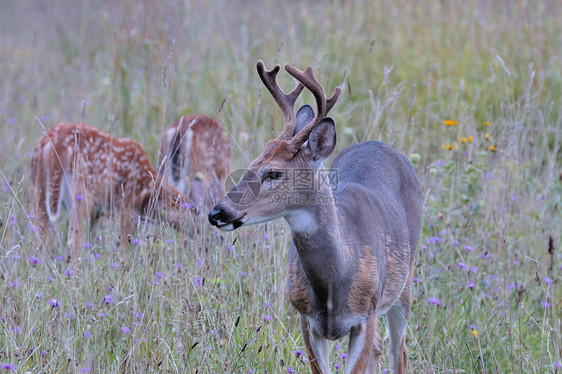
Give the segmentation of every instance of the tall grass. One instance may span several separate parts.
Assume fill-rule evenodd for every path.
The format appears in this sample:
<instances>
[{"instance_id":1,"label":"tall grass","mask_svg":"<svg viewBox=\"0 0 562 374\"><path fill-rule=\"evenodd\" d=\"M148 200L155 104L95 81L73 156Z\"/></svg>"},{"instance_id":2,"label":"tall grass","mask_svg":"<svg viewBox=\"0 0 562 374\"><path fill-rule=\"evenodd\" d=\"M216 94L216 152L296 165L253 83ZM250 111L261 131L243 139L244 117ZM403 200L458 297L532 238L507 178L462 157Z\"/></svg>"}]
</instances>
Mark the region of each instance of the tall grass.
<instances>
[{"instance_id":1,"label":"tall grass","mask_svg":"<svg viewBox=\"0 0 562 374\"><path fill-rule=\"evenodd\" d=\"M221 234L207 226L201 234L175 232L167 227L139 227L131 247L118 248L115 222L105 221L93 228L76 268L66 263L66 222L57 225L54 253L37 244L29 209L29 153L42 131L57 122L84 121L117 135L138 139L155 162L162 129L184 113L203 113L216 118L233 137L233 169L246 166L281 129L283 117L255 74L255 60L264 59L267 66L288 62L302 68L310 64L328 92L341 82L344 92L332 112L338 128L338 150L353 143L374 139L385 141L413 160L424 187L424 222L416 266L413 306L407 333L411 372L560 372L562 364L561 205L562 69L562 11L556 0L533 3L523 1L413 2L406 1L306 2L185 1L169 2L58 1L6 1L0 13L0 185L0 364L21 372L269 372L309 372L296 313L285 298L285 257L290 238L286 224L281 221ZM332 352L335 373L344 370L346 345L342 340ZM295 83L283 72L278 80L286 90ZM313 101L306 93L298 104Z\"/></svg>"}]
</instances>

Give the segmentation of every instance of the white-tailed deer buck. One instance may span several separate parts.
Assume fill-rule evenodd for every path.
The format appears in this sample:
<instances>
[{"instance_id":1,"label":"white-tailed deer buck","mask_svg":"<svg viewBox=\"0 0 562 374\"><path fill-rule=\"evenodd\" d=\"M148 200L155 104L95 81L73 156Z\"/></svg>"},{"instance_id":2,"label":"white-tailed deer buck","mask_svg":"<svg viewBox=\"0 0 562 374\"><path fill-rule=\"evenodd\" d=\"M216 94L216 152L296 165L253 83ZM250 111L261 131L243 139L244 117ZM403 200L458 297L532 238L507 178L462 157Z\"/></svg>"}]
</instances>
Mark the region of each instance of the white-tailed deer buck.
<instances>
[{"instance_id":1,"label":"white-tailed deer buck","mask_svg":"<svg viewBox=\"0 0 562 374\"><path fill-rule=\"evenodd\" d=\"M265 150L251 163L242 179L209 214L210 223L225 231L284 217L291 229L292 239L288 255L288 297L299 313L305 345L309 353L313 373L330 373L328 341L349 335L349 350L345 368L348 373L376 373L383 342L377 334L377 319L385 313L387 317L390 344L389 351L393 373L406 373L408 355L405 343L405 329L411 301L411 283L414 270L414 257L421 228L421 186L414 169L406 158L388 145L375 141L352 145L342 150L334 160L330 171L323 170L322 164L332 153L336 144L335 122L326 115L338 99L341 90L338 86L331 98L327 99L311 68L301 71L288 64L284 68L300 82L288 96L281 90L276 81L279 65L267 72L262 61L258 61L257 70L262 80L283 112L285 128L278 137L265 145ZM294 104L304 87L311 91L317 103L317 114L306 104L294 115ZM247 196L248 188L255 199L238 199L239 196Z\"/></svg>"},{"instance_id":2,"label":"white-tailed deer buck","mask_svg":"<svg viewBox=\"0 0 562 374\"><path fill-rule=\"evenodd\" d=\"M69 236L71 248L76 251L81 244L84 232L83 219L92 218L101 212L120 213L121 229L121 240L130 233L134 219L140 216L154 218L163 210L162 218L176 228L180 228L190 220L190 214L197 214L197 208L191 204L187 197L179 192L160 177L142 147L134 140L116 138L92 126L84 124L66 123L55 125L40 138L34 148L31 159L32 202L36 218L42 234L46 233L50 222L55 222L59 217L63 204L70 214L70 232Z\"/></svg>"},{"instance_id":3,"label":"white-tailed deer buck","mask_svg":"<svg viewBox=\"0 0 562 374\"><path fill-rule=\"evenodd\" d=\"M224 196L224 183L229 171L231 146L229 136L216 121L206 115L190 115L182 117L165 131L162 138L159 155L159 172L167 178L169 184L188 196L196 205L207 208L207 211Z\"/></svg>"}]
</instances>

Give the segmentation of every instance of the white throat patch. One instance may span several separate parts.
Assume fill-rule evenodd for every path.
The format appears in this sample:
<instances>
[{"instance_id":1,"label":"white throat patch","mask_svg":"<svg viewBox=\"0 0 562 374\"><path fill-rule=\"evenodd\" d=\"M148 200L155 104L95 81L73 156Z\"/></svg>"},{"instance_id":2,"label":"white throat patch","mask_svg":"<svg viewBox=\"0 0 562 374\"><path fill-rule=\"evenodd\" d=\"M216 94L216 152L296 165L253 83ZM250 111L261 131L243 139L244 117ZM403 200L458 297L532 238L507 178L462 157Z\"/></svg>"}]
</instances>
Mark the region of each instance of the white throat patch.
<instances>
[{"instance_id":1,"label":"white throat patch","mask_svg":"<svg viewBox=\"0 0 562 374\"><path fill-rule=\"evenodd\" d=\"M310 231L314 231L317 227L317 223L311 213L305 210L294 210L285 216L285 218L290 227L292 232L298 233Z\"/></svg>"}]
</instances>

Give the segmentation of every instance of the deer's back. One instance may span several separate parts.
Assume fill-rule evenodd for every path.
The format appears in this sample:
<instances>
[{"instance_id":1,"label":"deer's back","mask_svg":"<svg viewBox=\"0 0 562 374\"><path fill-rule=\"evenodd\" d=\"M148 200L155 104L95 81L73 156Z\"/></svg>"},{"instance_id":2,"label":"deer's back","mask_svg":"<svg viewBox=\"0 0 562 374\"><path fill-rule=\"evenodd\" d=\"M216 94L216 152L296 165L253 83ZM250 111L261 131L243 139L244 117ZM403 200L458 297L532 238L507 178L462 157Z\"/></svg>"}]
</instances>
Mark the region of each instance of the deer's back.
<instances>
[{"instance_id":1,"label":"deer's back","mask_svg":"<svg viewBox=\"0 0 562 374\"><path fill-rule=\"evenodd\" d=\"M138 196L140 191L147 190L147 180L151 180L156 175L156 171L152 166L146 153L138 143L131 139L114 137L107 133L92 126L84 124L65 123L55 125L38 140L32 155L32 169L43 169L49 165L50 172L47 179L58 178L60 183L82 183L87 191L96 197L97 203L106 204L105 198L100 200L100 196L117 198L123 195L127 198L134 196ZM78 176L81 181L73 181ZM52 182L44 188L49 188Z\"/></svg>"},{"instance_id":2,"label":"deer's back","mask_svg":"<svg viewBox=\"0 0 562 374\"><path fill-rule=\"evenodd\" d=\"M174 179L181 179L180 171L176 169L183 164L187 165L188 178L192 179L197 173L203 173L210 181L214 178L223 181L228 173L230 158L230 143L227 135L216 121L207 116L194 114L182 117L167 130L163 138L160 151L160 157L168 156L175 174Z\"/></svg>"}]
</instances>

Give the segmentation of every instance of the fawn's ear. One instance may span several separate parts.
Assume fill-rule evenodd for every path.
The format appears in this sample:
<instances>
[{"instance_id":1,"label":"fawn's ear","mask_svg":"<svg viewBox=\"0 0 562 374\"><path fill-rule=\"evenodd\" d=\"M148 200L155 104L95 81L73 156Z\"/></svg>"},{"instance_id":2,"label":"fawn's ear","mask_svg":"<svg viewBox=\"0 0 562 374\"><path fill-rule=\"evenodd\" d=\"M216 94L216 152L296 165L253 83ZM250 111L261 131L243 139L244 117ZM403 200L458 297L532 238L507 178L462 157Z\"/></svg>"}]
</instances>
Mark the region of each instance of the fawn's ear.
<instances>
[{"instance_id":1,"label":"fawn's ear","mask_svg":"<svg viewBox=\"0 0 562 374\"><path fill-rule=\"evenodd\" d=\"M295 130L293 134L293 136L297 134L299 132L314 119L315 116L314 111L310 105L306 104L301 107L298 111L296 115L296 123Z\"/></svg>"},{"instance_id":2,"label":"fawn's ear","mask_svg":"<svg viewBox=\"0 0 562 374\"><path fill-rule=\"evenodd\" d=\"M332 118L326 117L318 123L309 136L308 143L308 150L314 162L322 162L330 156L334 150L336 145L336 133L335 124Z\"/></svg>"}]
</instances>

